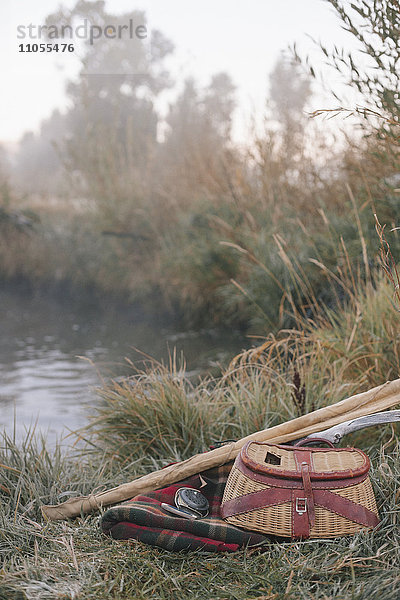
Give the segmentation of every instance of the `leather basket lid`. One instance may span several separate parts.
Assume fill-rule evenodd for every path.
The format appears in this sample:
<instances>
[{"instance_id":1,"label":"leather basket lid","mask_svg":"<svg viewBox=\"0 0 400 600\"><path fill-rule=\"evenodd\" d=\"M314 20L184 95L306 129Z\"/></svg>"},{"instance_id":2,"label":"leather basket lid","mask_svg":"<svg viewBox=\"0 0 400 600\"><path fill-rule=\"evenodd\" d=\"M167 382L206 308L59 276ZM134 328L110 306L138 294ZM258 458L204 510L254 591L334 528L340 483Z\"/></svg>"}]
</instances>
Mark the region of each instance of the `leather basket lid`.
<instances>
[{"instance_id":1,"label":"leather basket lid","mask_svg":"<svg viewBox=\"0 0 400 600\"><path fill-rule=\"evenodd\" d=\"M309 454L311 466L310 477L315 480L328 479L342 479L358 477L368 472L370 467L369 457L359 449L351 448L320 448L269 444L264 442L254 442L250 441L241 449L240 458L246 467L256 473L282 478L301 479L302 475L298 466L305 454Z\"/></svg>"}]
</instances>

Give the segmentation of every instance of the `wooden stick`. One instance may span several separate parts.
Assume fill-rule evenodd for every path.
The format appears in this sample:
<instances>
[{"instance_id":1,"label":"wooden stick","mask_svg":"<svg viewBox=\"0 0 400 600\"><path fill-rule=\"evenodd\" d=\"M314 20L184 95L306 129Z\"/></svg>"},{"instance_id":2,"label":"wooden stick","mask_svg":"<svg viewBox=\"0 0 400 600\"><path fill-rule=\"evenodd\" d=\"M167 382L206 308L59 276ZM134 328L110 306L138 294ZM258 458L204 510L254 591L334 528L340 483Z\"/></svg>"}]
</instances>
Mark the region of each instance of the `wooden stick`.
<instances>
[{"instance_id":1,"label":"wooden stick","mask_svg":"<svg viewBox=\"0 0 400 600\"><path fill-rule=\"evenodd\" d=\"M238 441L223 446L208 452L196 455L188 459L165 468L140 477L132 481L102 492L82 497L72 498L61 504L42 506L42 512L44 517L51 520L60 520L92 512L108 505L121 502L139 494L144 494L174 483L211 468L225 464L235 458L239 453L244 444L250 440L259 441L270 441L274 443L283 443L305 437L310 434L357 417L364 416L388 409L400 403L400 378L362 393L352 396L337 403L317 410L279 425L252 434Z\"/></svg>"}]
</instances>

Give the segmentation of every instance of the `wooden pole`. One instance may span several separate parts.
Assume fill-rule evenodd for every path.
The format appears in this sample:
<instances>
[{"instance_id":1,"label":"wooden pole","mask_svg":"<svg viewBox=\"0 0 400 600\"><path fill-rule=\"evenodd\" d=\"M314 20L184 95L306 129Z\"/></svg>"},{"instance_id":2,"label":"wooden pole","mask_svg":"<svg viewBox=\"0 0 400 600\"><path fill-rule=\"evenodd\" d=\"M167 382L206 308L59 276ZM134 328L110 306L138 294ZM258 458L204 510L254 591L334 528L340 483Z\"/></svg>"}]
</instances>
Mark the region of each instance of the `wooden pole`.
<instances>
[{"instance_id":1,"label":"wooden pole","mask_svg":"<svg viewBox=\"0 0 400 600\"><path fill-rule=\"evenodd\" d=\"M205 453L198 454L188 459L165 468L140 477L132 481L102 492L82 497L72 498L61 504L42 506L42 512L44 517L51 520L60 520L92 512L108 505L118 503L131 498L136 495L147 493L187 478L208 469L222 465L234 459L239 453L244 444L250 440L259 441L269 441L275 443L283 443L302 438L308 435L357 417L364 416L388 409L400 403L400 378L376 387L368 391L352 396L337 403L317 410L279 425L252 434L236 442L231 443Z\"/></svg>"}]
</instances>

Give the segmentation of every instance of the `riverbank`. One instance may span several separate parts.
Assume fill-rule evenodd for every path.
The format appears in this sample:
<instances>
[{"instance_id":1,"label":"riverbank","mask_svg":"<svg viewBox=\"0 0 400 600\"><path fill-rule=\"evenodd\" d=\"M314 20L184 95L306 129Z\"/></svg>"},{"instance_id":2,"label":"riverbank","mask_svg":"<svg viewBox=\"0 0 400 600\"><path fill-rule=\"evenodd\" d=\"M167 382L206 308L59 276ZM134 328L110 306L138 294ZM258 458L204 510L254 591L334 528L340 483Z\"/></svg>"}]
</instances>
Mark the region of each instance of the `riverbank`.
<instances>
[{"instance_id":1,"label":"riverbank","mask_svg":"<svg viewBox=\"0 0 400 600\"><path fill-rule=\"evenodd\" d=\"M72 493L86 494L95 488L108 488L203 450L220 439L243 437L251 432L335 402L399 375L398 313L393 309L391 288L383 279L377 284L350 290L350 299L343 301L340 312L320 313L314 324L297 316L298 328L269 337L261 347L238 355L219 380L207 378L194 385L179 368L152 365L126 380L104 385L100 391L104 403L93 416L92 427L83 434L91 440L86 450L65 457L59 448L49 452L35 436L28 436L20 447L5 437L1 445L0 462L7 467L0 469L0 513L3 567L0 577L0 598L42 600L58 597L68 599L176 599L226 599L321 600L328 598L370 600L379 595L387 600L396 600L400 574L398 489L400 485L400 445L388 425L354 435L344 442L367 450L372 462L372 480L382 521L377 530L335 540L311 542L273 542L265 548L238 552L232 555L174 554L133 542L110 541L100 533L96 514L68 522L43 522L40 511L41 503L56 503Z\"/></svg>"}]
</instances>

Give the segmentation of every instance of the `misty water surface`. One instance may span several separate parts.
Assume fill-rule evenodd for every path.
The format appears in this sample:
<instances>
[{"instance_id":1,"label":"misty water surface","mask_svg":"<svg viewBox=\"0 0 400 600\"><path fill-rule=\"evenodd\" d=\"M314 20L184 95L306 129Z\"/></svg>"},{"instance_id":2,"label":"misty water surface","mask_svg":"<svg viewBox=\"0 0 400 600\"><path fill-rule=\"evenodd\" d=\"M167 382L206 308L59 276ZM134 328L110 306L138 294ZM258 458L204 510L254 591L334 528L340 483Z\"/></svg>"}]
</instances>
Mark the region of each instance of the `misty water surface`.
<instances>
[{"instance_id":1,"label":"misty water surface","mask_svg":"<svg viewBox=\"0 0 400 600\"><path fill-rule=\"evenodd\" d=\"M100 311L96 305L71 303L14 289L0 289L0 326L1 330L0 351L0 428L13 435L14 426L19 440L24 430L35 424L52 441L85 424L93 406L100 401L93 389L100 384L99 372L103 377L122 376L130 372L124 360L124 356L139 361L142 357L132 349L137 348L157 359L167 359L169 352L175 347L184 353L189 374L194 374L208 369L217 362L227 362L232 355L249 343L237 334L220 333L210 330L200 332L180 331L156 317L145 316L138 310L104 309Z\"/></svg>"}]
</instances>

